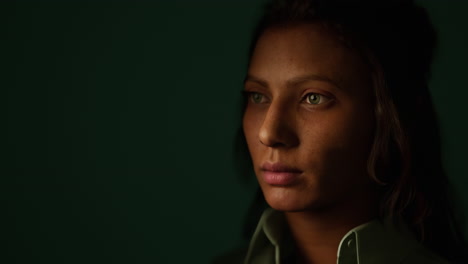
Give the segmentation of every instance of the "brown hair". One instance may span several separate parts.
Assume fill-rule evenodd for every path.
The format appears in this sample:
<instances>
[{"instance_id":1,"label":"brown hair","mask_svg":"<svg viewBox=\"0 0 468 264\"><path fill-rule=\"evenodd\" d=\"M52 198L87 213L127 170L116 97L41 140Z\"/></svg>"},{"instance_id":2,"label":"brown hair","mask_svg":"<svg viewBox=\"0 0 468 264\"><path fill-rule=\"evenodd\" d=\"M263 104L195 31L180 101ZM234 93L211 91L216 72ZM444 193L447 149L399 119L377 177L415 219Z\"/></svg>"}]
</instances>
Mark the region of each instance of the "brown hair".
<instances>
[{"instance_id":1,"label":"brown hair","mask_svg":"<svg viewBox=\"0 0 468 264\"><path fill-rule=\"evenodd\" d=\"M451 261L465 263L468 249L453 212L453 202L449 196L449 183L442 167L439 130L428 86L431 64L436 41L436 34L424 9L415 5L412 1L395 1L388 3L361 0L349 1L325 0L320 1L304 0L276 0L267 5L265 14L261 19L254 33L251 49L251 54L258 38L268 28L296 23L319 23L332 32L345 45L359 53L370 66L375 94L375 111L376 127L374 141L368 163L368 172L371 178L382 187L381 216L404 220L415 233L423 244L436 253ZM263 207L254 202L252 209L258 211ZM245 143L241 143L244 149L238 152L246 153ZM256 198L263 200L260 191ZM252 226L253 220L247 224Z\"/></svg>"}]
</instances>

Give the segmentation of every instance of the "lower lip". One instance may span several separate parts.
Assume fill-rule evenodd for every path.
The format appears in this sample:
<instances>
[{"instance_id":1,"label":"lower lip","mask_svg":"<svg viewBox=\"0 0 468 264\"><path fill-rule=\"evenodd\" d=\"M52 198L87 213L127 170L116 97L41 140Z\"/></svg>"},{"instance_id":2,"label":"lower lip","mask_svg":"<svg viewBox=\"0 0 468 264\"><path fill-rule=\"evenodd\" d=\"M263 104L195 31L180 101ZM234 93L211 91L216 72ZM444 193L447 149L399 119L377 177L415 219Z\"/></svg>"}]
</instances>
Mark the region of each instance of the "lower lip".
<instances>
[{"instance_id":1,"label":"lower lip","mask_svg":"<svg viewBox=\"0 0 468 264\"><path fill-rule=\"evenodd\" d=\"M279 172L267 171L263 171L263 177L266 183L272 185L282 185L282 186L286 185L290 185L294 183L298 178L301 173L297 172Z\"/></svg>"}]
</instances>

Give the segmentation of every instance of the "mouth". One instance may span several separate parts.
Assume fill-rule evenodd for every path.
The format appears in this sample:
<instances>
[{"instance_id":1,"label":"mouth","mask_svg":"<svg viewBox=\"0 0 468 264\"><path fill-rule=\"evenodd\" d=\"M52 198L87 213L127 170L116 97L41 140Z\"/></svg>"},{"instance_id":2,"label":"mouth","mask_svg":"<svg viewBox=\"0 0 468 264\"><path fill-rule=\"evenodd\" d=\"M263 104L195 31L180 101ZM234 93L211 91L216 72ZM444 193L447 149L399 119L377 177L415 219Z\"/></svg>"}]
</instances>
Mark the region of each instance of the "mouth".
<instances>
[{"instance_id":1,"label":"mouth","mask_svg":"<svg viewBox=\"0 0 468 264\"><path fill-rule=\"evenodd\" d=\"M294 167L279 163L279 162L274 163L266 162L261 166L262 176L266 183L275 186L285 186L294 184L298 180L299 176L304 172Z\"/></svg>"}]
</instances>

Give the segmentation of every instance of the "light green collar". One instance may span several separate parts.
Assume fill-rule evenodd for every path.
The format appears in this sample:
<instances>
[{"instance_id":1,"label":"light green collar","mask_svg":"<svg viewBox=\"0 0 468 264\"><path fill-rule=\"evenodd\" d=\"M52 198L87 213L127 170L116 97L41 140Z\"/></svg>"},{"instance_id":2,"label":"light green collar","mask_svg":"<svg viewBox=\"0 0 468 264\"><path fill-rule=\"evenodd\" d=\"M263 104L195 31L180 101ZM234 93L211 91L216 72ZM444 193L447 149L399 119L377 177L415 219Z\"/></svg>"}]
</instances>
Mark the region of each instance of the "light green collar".
<instances>
[{"instance_id":1,"label":"light green collar","mask_svg":"<svg viewBox=\"0 0 468 264\"><path fill-rule=\"evenodd\" d=\"M404 226L400 224L398 228L389 221L381 221L377 219L356 227L349 231L341 240L337 253L337 264L369 264L422 263L447 263L432 254L424 248ZM251 241L244 264L256 264L271 263L280 264L288 254L293 254L293 244L288 233L284 216L282 213L269 208L263 214L258 224Z\"/></svg>"}]
</instances>

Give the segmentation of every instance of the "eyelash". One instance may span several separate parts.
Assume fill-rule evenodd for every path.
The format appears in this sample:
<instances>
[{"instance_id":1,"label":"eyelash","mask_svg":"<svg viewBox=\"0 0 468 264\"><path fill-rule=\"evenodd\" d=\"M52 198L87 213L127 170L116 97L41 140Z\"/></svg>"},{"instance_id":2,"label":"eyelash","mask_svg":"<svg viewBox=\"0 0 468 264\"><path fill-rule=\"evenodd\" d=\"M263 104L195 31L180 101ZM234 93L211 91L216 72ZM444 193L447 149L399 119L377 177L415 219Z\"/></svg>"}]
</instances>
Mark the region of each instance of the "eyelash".
<instances>
[{"instance_id":1,"label":"eyelash","mask_svg":"<svg viewBox=\"0 0 468 264\"><path fill-rule=\"evenodd\" d=\"M306 94L303 98L302 101L306 101L308 104L313 105L318 105L326 103L326 102L331 100L331 98L322 94L316 93L310 93ZM320 97L320 103L314 104L307 102L308 98L312 95L316 95ZM325 100L325 102L321 102L324 100Z\"/></svg>"},{"instance_id":2,"label":"eyelash","mask_svg":"<svg viewBox=\"0 0 468 264\"><path fill-rule=\"evenodd\" d=\"M322 100L329 100L327 101L333 100L328 96L326 96L322 94L316 93L308 93L302 97L301 102L305 102L310 105L318 105L326 103L327 102L322 102ZM255 104L260 104L264 102L258 102L258 103L254 101L253 96L257 94L263 96L262 98L263 100L266 96L264 94L257 92L243 91L244 96L246 100L251 100L249 101ZM312 95L316 95L320 97L320 103L314 104L306 101Z\"/></svg>"},{"instance_id":3,"label":"eyelash","mask_svg":"<svg viewBox=\"0 0 468 264\"><path fill-rule=\"evenodd\" d=\"M259 95L264 96L261 98L266 98L266 96L264 94L257 92L243 91L244 96L246 100L255 104L261 104L259 103L254 102L253 97L253 96L258 94Z\"/></svg>"}]
</instances>

